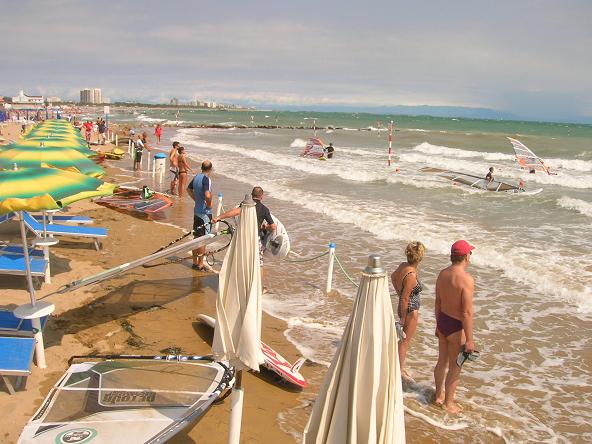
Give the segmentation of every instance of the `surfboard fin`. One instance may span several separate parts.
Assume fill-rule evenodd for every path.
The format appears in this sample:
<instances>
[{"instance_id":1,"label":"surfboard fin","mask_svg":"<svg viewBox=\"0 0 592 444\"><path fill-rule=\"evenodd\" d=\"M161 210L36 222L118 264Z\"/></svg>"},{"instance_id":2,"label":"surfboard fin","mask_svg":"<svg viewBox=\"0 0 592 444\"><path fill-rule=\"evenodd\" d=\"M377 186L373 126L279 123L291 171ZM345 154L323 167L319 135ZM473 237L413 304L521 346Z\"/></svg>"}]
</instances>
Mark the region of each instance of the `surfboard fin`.
<instances>
[{"instance_id":1,"label":"surfboard fin","mask_svg":"<svg viewBox=\"0 0 592 444\"><path fill-rule=\"evenodd\" d=\"M303 364L306 362L306 358L302 357L298 359L291 368L291 371L295 373L298 373Z\"/></svg>"}]
</instances>

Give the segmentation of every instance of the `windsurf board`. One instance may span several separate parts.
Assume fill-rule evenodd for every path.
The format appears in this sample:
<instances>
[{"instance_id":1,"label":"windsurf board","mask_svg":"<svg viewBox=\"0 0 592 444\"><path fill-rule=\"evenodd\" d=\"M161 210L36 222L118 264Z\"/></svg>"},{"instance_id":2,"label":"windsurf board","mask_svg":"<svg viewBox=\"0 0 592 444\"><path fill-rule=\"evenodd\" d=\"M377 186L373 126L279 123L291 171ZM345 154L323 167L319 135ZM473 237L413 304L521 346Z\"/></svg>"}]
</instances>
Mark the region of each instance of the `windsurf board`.
<instances>
[{"instance_id":1,"label":"windsurf board","mask_svg":"<svg viewBox=\"0 0 592 444\"><path fill-rule=\"evenodd\" d=\"M263 366L269 370L275 373L285 381L302 388L307 387L307 383L305 379L300 373L300 369L307 359L303 358L298 359L293 365L272 348L263 342L261 342L261 349L265 360ZM197 319L200 322L212 328L215 328L216 319L203 314L198 314Z\"/></svg>"}]
</instances>

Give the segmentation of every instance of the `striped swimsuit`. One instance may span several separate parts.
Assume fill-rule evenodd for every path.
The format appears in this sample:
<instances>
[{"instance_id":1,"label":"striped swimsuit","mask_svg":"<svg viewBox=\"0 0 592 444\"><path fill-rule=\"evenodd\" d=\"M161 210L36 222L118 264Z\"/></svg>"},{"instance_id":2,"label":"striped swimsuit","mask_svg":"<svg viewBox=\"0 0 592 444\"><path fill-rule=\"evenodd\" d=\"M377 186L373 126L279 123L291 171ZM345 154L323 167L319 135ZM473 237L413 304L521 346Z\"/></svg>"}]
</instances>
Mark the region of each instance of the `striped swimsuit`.
<instances>
[{"instance_id":1,"label":"striped swimsuit","mask_svg":"<svg viewBox=\"0 0 592 444\"><path fill-rule=\"evenodd\" d=\"M409 298L408 304L407 313L411 313L415 310L419 310L421 303L420 294L423 289L421 282L417 278L417 284L411 291ZM404 285L404 281L409 274L414 273L412 270L403 277L402 282L402 286L401 290L396 292L399 296L398 314L401 318L402 297L402 293Z\"/></svg>"}]
</instances>

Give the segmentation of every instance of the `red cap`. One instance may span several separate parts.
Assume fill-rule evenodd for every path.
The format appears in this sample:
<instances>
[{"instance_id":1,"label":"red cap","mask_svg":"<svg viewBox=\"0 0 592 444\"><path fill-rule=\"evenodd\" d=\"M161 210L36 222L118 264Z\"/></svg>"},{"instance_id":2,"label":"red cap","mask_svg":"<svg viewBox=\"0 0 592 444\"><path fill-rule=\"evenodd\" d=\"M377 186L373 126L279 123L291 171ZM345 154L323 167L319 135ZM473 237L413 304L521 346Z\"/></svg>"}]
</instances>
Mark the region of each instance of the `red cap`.
<instances>
[{"instance_id":1,"label":"red cap","mask_svg":"<svg viewBox=\"0 0 592 444\"><path fill-rule=\"evenodd\" d=\"M452 246L451 247L451 255L456 256L463 256L467 254L475 248L474 246L470 244L465 240L459 240L455 242L454 242Z\"/></svg>"}]
</instances>

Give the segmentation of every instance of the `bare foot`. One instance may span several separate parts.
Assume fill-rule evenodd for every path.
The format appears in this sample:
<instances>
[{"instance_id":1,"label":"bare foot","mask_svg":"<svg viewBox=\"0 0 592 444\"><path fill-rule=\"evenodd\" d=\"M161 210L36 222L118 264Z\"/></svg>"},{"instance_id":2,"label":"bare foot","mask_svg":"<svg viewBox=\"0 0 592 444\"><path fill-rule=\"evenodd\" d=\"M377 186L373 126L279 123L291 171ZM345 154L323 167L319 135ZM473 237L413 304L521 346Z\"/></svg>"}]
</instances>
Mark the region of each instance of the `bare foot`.
<instances>
[{"instance_id":1,"label":"bare foot","mask_svg":"<svg viewBox=\"0 0 592 444\"><path fill-rule=\"evenodd\" d=\"M436 397L433 402L435 406L442 407L444 403L444 395L440 396L442 397Z\"/></svg>"},{"instance_id":2,"label":"bare foot","mask_svg":"<svg viewBox=\"0 0 592 444\"><path fill-rule=\"evenodd\" d=\"M443 404L443 408L449 413L454 414L458 414L463 411L462 407L458 404L453 402L448 404Z\"/></svg>"}]
</instances>

